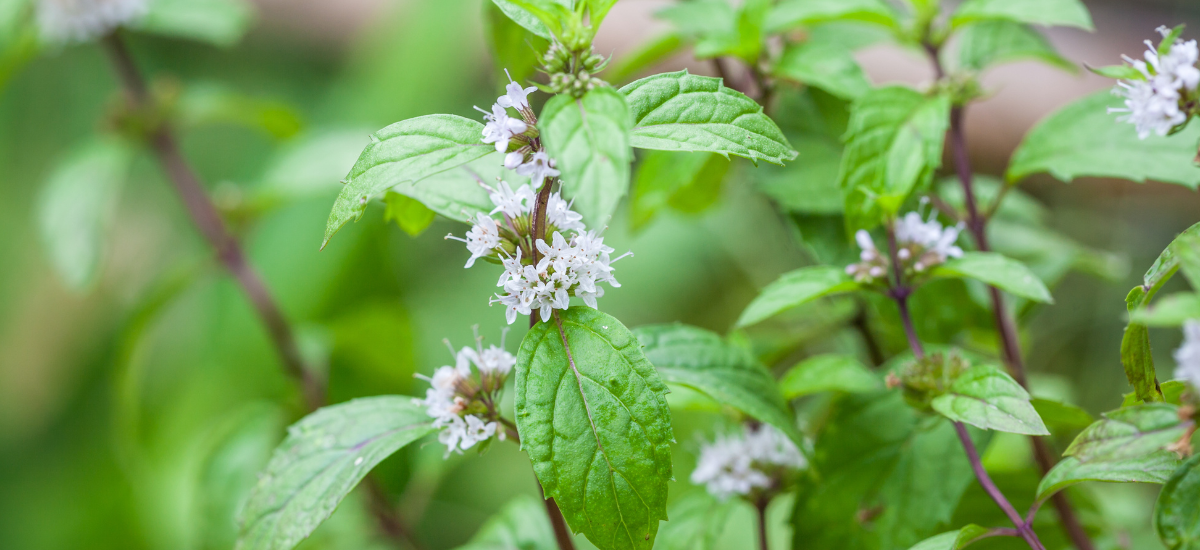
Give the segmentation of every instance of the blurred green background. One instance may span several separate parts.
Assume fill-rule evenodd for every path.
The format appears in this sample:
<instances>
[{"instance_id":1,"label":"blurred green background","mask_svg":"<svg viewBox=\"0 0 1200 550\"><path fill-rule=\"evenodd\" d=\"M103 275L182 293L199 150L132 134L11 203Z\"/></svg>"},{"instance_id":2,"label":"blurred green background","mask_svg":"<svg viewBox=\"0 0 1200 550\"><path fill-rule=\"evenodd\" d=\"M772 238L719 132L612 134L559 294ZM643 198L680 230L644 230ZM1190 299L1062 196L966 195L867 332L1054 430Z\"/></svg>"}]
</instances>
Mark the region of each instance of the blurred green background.
<instances>
[{"instance_id":1,"label":"blurred green background","mask_svg":"<svg viewBox=\"0 0 1200 550\"><path fill-rule=\"evenodd\" d=\"M66 287L53 269L37 230L38 195L55 165L102 128L115 100L116 82L99 47L73 46L49 51L15 70L0 92L0 379L0 548L52 550L73 548L174 549L230 548L235 535L234 512L287 425L304 413L296 389L283 373L261 325L190 223L153 159L140 153L123 188L94 284L80 292ZM466 228L441 218L415 239L383 219L383 204L372 204L363 219L344 228L324 251L317 250L338 184L373 131L397 120L434 112L476 117L471 105L489 105L505 81L487 52L482 0L261 2L258 23L243 41L229 49L144 35L130 36L130 47L143 69L166 86L184 90L181 104L195 118L181 129L183 146L298 331L309 358L328 369L330 401L384 393L423 394L424 384L412 378L451 361L443 340L469 345L474 324L490 342L500 339L503 309L487 306L497 270L488 264L464 271L465 249L440 237ZM1024 337L1036 386L1097 412L1115 407L1127 388L1118 358L1125 294L1174 235L1200 219L1200 198L1182 187L1097 180L1064 184L1045 177L1027 182L1025 190L1046 204L1051 228L1116 258L1110 279L1071 273L1054 290L1056 305L1030 311ZM622 288L610 290L599 304L628 325L681 321L724 333L757 290L783 272L813 262L792 221L755 188L752 165L735 161L717 206L696 214L664 212L635 233L624 204L605 236L619 252L635 252L616 266ZM442 461L442 447L433 442L386 461L379 474L427 548L448 548L465 541L488 516L517 493L537 494L528 459L511 445L496 445L482 458L472 453ZM984 169L999 173L1014 142L998 118L1028 122L1104 83L1075 74L1039 82L1040 73L1008 68L992 84L997 94L970 123L973 155ZM1067 31L1050 35L1072 61L1115 62L1111 51L1135 54L1157 24L1200 23L1200 9L1182 1L1092 3L1098 33ZM385 548L358 498L351 498L304 548ZM668 2L621 0L598 40L601 51L618 55L655 33L650 14ZM711 413L677 413L676 495L692 489L687 482L699 434L711 434ZM1109 507L1139 530L1149 526L1146 490L1121 487ZM875 80L922 79L885 62L907 52L868 51L861 60ZM751 510L736 512L723 539L727 548L746 548L751 537ZM847 330L794 343L787 356L845 347ZM1178 332L1153 332L1161 372L1168 371ZM779 548L786 546L786 502L773 507ZM708 66L683 55L662 65L707 73ZM518 322L506 338L514 352L525 330Z\"/></svg>"}]
</instances>

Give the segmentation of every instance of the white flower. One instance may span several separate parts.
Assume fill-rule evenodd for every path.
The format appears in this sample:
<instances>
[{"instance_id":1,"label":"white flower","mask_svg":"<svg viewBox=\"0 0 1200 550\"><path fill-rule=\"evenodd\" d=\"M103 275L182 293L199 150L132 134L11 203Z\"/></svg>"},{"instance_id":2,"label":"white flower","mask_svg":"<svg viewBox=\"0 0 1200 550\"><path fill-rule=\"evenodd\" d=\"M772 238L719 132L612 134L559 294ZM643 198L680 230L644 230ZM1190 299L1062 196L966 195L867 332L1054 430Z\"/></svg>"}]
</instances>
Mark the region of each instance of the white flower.
<instances>
[{"instance_id":1,"label":"white flower","mask_svg":"<svg viewBox=\"0 0 1200 550\"><path fill-rule=\"evenodd\" d=\"M147 0L38 0L37 5L37 18L41 33L48 41L61 43L89 41L100 37L123 25L133 22L141 17L146 13L148 6Z\"/></svg>"},{"instance_id":2,"label":"white flower","mask_svg":"<svg viewBox=\"0 0 1200 550\"><path fill-rule=\"evenodd\" d=\"M931 213L929 220L923 220L918 212L910 212L895 222L894 228L898 249L908 249L907 254L898 254L900 260L906 260L910 257L917 256L912 268L919 272L944 262L949 258L957 258L963 255L962 249L954 245L962 229L962 224L945 228L936 220L936 214Z\"/></svg>"},{"instance_id":3,"label":"white flower","mask_svg":"<svg viewBox=\"0 0 1200 550\"><path fill-rule=\"evenodd\" d=\"M506 181L500 181L496 189L488 188L489 196L495 207L490 213L503 212L507 217L514 218L529 213L532 209L536 196L529 185L523 185L514 192Z\"/></svg>"},{"instance_id":4,"label":"white flower","mask_svg":"<svg viewBox=\"0 0 1200 550\"><path fill-rule=\"evenodd\" d=\"M527 124L519 118L510 117L504 107L497 103L493 105L491 114L475 106L478 111L484 113L484 117L487 122L482 132L484 143L494 143L497 151L503 153L508 149L509 143L516 135L523 134L528 128Z\"/></svg>"},{"instance_id":5,"label":"white flower","mask_svg":"<svg viewBox=\"0 0 1200 550\"><path fill-rule=\"evenodd\" d=\"M537 86L532 86L527 88L523 88L517 83L511 79L511 76L505 68L506 77L508 75L510 82L506 87L506 94L497 98L497 104L505 108L514 108L520 110L529 110L530 106L527 97L531 93L537 90Z\"/></svg>"},{"instance_id":6,"label":"white flower","mask_svg":"<svg viewBox=\"0 0 1200 550\"><path fill-rule=\"evenodd\" d=\"M708 492L720 500L747 495L756 489L771 489L779 480L775 478L780 472L805 468L808 462L788 438L770 426L762 425L755 429L746 425L741 435L719 435L714 442L702 446L698 462L690 477L692 483L705 485Z\"/></svg>"},{"instance_id":7,"label":"white flower","mask_svg":"<svg viewBox=\"0 0 1200 550\"><path fill-rule=\"evenodd\" d=\"M495 404L498 400L507 376L516 363L515 357L504 349L504 335L499 347L493 345L486 349L482 348L482 340L476 333L476 347L464 347L455 353L455 365L438 367L432 377L417 376L428 381L431 387L426 392L426 398L413 400L426 408L426 414L432 418L434 426L441 429L438 440L447 446L446 457L452 452L461 452L495 435L498 428L497 424L475 414L482 410L495 417Z\"/></svg>"},{"instance_id":8,"label":"white flower","mask_svg":"<svg viewBox=\"0 0 1200 550\"><path fill-rule=\"evenodd\" d=\"M471 255L464 267L469 268L473 265L476 259L489 256L498 250L501 244L501 239L499 233L499 225L497 221L484 213L477 213L471 228L467 233L465 238L448 235L444 238L456 240L466 243L467 248Z\"/></svg>"},{"instance_id":9,"label":"white flower","mask_svg":"<svg viewBox=\"0 0 1200 550\"><path fill-rule=\"evenodd\" d=\"M1140 139L1144 139L1153 133L1164 137L1174 127L1187 120L1187 114L1180 109L1180 103L1185 94L1195 91L1200 83L1200 70L1196 66L1200 53L1195 40L1184 42L1177 39L1162 57L1150 41L1145 42L1148 48L1144 55L1145 61L1124 58L1129 64L1141 73L1142 79L1120 80L1112 92L1125 99L1123 108L1110 108L1109 113L1127 113L1116 120L1134 124ZM1157 29L1165 37L1171 32L1165 26Z\"/></svg>"},{"instance_id":10,"label":"white flower","mask_svg":"<svg viewBox=\"0 0 1200 550\"><path fill-rule=\"evenodd\" d=\"M540 187L546 178L550 178L559 176L560 172L554 168L555 162L543 151L539 151L534 153L529 161L519 165L514 169L518 174L523 176L527 176L531 178L531 184L535 187Z\"/></svg>"},{"instance_id":11,"label":"white flower","mask_svg":"<svg viewBox=\"0 0 1200 550\"><path fill-rule=\"evenodd\" d=\"M576 233L568 239L560 231L554 231L549 243L539 238L535 244L541 257L536 266L522 265L519 257L504 259L505 271L496 285L503 288L504 293L496 295L494 301L506 306L506 320L512 325L518 314L529 315L536 308L542 321L548 321L555 309L568 309L571 295L580 298L590 307L597 307L596 298L603 296L604 290L597 284L606 283L614 287L621 286L612 275L612 263L624 257L611 258L612 248L604 245L603 238L592 232Z\"/></svg>"},{"instance_id":12,"label":"white flower","mask_svg":"<svg viewBox=\"0 0 1200 550\"><path fill-rule=\"evenodd\" d=\"M514 170L524 162L525 153L518 151L513 151L505 155L503 166L507 169Z\"/></svg>"},{"instance_id":13,"label":"white flower","mask_svg":"<svg viewBox=\"0 0 1200 550\"><path fill-rule=\"evenodd\" d=\"M547 221L562 231L574 231L578 232L586 230L582 221L582 215L575 212L570 209L570 204L565 201L559 193L552 193L549 197L547 203Z\"/></svg>"},{"instance_id":14,"label":"white flower","mask_svg":"<svg viewBox=\"0 0 1200 550\"><path fill-rule=\"evenodd\" d=\"M1200 320L1187 320L1183 328L1184 340L1180 347L1175 350L1174 357L1176 363L1175 378L1186 381L1192 385L1193 389L1200 390Z\"/></svg>"}]
</instances>

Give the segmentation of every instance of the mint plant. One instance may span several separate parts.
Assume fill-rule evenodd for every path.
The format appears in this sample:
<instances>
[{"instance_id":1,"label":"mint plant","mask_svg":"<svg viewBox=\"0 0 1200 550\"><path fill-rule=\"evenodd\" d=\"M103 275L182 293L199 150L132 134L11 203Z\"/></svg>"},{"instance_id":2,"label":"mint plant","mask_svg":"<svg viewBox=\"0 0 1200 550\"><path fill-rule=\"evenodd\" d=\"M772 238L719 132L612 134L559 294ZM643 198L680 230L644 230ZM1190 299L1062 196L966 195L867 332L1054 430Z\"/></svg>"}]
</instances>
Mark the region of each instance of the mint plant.
<instances>
[{"instance_id":1,"label":"mint plant","mask_svg":"<svg viewBox=\"0 0 1200 550\"><path fill-rule=\"evenodd\" d=\"M454 362L433 370L423 396L381 395L330 404L324 377L305 360L292 328L178 146L174 131L184 117L171 89L145 80L123 37L130 32L155 32L225 44L245 30L246 6L230 0L183 6L176 0L47 0L12 11L37 28L37 49L98 40L125 92L105 131L64 164L47 182L41 225L50 255L68 283L86 287L103 255L98 244L128 166L142 149L159 162L195 225L253 305L287 371L300 386L307 415L292 425L239 509L237 549L288 550L306 540L361 483L378 526L402 544L419 547L371 471L401 449L437 438L446 458L512 444L527 454L541 496L510 501L464 548L574 549L577 534L599 549L713 548L732 510L748 505L755 514L759 549L770 550L771 510L788 504L793 549L953 550L987 539L996 547L1126 549L1079 485L1092 482L1162 484L1151 521L1159 541L1170 550L1200 549L1200 459L1192 457L1200 382L1200 293L1158 293L1177 272L1195 289L1200 283L1200 223L1178 234L1129 293L1119 357L1132 391L1098 419L1068 401L1043 397L1027 364L1029 320L1054 302L1054 289L1070 271L1117 280L1122 261L1052 230L1046 207L1019 188L1028 176L1045 173L1065 182L1091 175L1200 187L1196 127L1188 124L1200 109L1200 51L1182 27L1160 28L1161 42L1123 65L1091 69L1117 81L1114 90L1081 99L1044 119L1026 135L1001 177L975 173L963 128L969 107L987 93L978 76L997 64L1027 58L1075 71L1037 28L1051 25L1093 30L1090 14L1078 0L966 0L951 7L932 0L684 0L658 13L673 29L620 60L598 53L593 39L617 0L490 0L484 4L504 91L478 118L428 113L374 131L346 176L326 220L322 248L382 199L386 218L417 238L437 215L465 225L441 241L471 270L491 270L497 283L460 291L498 308L469 346L449 349ZM698 213L723 200L722 187L747 180L773 204L809 264L783 274L750 299L725 334L677 323L629 327L602 308L605 294L620 288L616 263L632 255L605 244L608 225L626 221L617 208L627 201L631 226L640 230L665 210ZM855 49L887 40L925 57L937 78L926 86L873 85L854 59ZM1183 328L1173 381L1160 380L1149 341L1152 328ZM721 417L691 449L676 442L676 412L715 411ZM635 78L658 61L687 48L720 78L677 71ZM514 351L505 344L508 328L527 316L529 329ZM180 24L194 8L214 23L202 31ZM1020 447L1029 457L1002 468L994 456ZM677 476L690 453L696 467ZM501 336L485 348L480 333Z\"/></svg>"}]
</instances>

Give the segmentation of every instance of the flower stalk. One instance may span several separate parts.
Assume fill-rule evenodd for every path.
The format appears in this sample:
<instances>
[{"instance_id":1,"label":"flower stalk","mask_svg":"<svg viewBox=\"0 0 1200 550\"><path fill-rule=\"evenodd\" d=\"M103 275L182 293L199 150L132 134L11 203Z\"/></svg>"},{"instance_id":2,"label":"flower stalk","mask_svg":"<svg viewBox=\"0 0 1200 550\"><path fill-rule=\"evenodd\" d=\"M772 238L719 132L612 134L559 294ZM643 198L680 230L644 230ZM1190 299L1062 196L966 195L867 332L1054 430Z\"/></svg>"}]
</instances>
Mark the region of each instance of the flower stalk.
<instances>
[{"instance_id":1,"label":"flower stalk","mask_svg":"<svg viewBox=\"0 0 1200 550\"><path fill-rule=\"evenodd\" d=\"M964 222L980 252L991 252L986 232L989 216L981 215L973 184L973 174L965 137L964 124L965 105L953 105L949 118L950 123L947 137L957 176L963 189L966 214ZM988 290L1003 359L1014 378L1022 387L1028 389L1027 377L1014 317L1008 312L1000 290L988 284ZM1080 550L1094 550L1094 545L1079 520L1065 493L1059 492L1050 497L1063 528L1075 546ZM1043 476L1052 469L1056 461L1046 443L1037 437L1031 435L1030 440L1034 457ZM926 49L939 80L946 76L940 60L940 48L927 44ZM1003 197L1003 190L989 210L989 214L995 211Z\"/></svg>"},{"instance_id":2,"label":"flower stalk","mask_svg":"<svg viewBox=\"0 0 1200 550\"><path fill-rule=\"evenodd\" d=\"M991 479L983 465L979 454L964 425L960 422L954 422L955 429L977 480L992 499L1012 522L1021 538L1034 550L1046 550L1028 523L1019 514ZM897 260L897 247L894 227L888 227L889 254L892 258L892 272L894 284L889 293L897 305L903 326L912 352L917 361L922 361L925 357L924 349L915 331L912 319L907 306L907 299L911 292L911 288L905 286L901 265Z\"/></svg>"}]
</instances>

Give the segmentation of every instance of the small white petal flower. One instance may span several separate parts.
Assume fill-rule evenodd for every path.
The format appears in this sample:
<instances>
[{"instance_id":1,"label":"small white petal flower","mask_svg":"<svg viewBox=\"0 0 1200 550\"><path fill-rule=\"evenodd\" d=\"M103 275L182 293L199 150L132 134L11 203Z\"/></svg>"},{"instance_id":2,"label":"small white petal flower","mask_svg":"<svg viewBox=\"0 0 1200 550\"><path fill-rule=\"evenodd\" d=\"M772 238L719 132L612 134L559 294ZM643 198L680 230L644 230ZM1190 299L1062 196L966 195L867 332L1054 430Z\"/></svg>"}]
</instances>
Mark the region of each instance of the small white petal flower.
<instances>
[{"instance_id":1,"label":"small white petal flower","mask_svg":"<svg viewBox=\"0 0 1200 550\"><path fill-rule=\"evenodd\" d=\"M506 77L507 75L511 81L506 87L506 94L497 99L497 104L506 108L514 108L520 110L527 110L531 108L527 98L529 94L537 90L536 86L523 88L517 83L511 79L511 76L505 68Z\"/></svg>"},{"instance_id":2,"label":"small white petal flower","mask_svg":"<svg viewBox=\"0 0 1200 550\"><path fill-rule=\"evenodd\" d=\"M131 23L142 17L148 10L148 0L38 0L37 5L37 19L41 33L48 41L57 43L84 42L99 38L121 26Z\"/></svg>"},{"instance_id":3,"label":"small white petal flower","mask_svg":"<svg viewBox=\"0 0 1200 550\"><path fill-rule=\"evenodd\" d=\"M1180 347L1175 350L1174 357L1176 363L1175 378L1190 383L1194 390L1200 390L1200 320L1187 320L1183 328L1184 340Z\"/></svg>"},{"instance_id":4,"label":"small white petal flower","mask_svg":"<svg viewBox=\"0 0 1200 550\"><path fill-rule=\"evenodd\" d=\"M1116 120L1134 124L1140 139L1144 139L1153 133L1162 136L1168 135L1171 129L1187 120L1187 115L1179 106L1185 95L1195 91L1200 83L1200 68L1195 67L1200 55L1196 41L1186 41L1176 40L1165 55L1159 55L1158 49L1147 39L1144 61L1125 58L1143 77L1139 79L1121 80L1113 90L1114 94L1124 98L1124 108L1110 108L1109 113L1125 113ZM1158 31L1165 37L1171 31L1161 26Z\"/></svg>"},{"instance_id":5,"label":"small white petal flower","mask_svg":"<svg viewBox=\"0 0 1200 550\"><path fill-rule=\"evenodd\" d=\"M478 213L471 228L467 233L465 239L449 235L445 238L464 241L471 255L464 267L471 268L477 258L489 256L494 253L500 245L501 241L499 234L499 225L497 221L484 213Z\"/></svg>"},{"instance_id":6,"label":"small white petal flower","mask_svg":"<svg viewBox=\"0 0 1200 550\"><path fill-rule=\"evenodd\" d=\"M561 197L559 193L552 193L549 197L547 203L547 221L562 231L573 231L580 232L585 230L585 226L582 222L582 215L575 212L570 209L570 204Z\"/></svg>"},{"instance_id":7,"label":"small white petal flower","mask_svg":"<svg viewBox=\"0 0 1200 550\"><path fill-rule=\"evenodd\" d=\"M705 485L709 493L721 500L736 496L744 496L756 489L769 489L778 481L770 474L807 468L807 461L791 441L771 426L763 425L755 429L746 426L741 435L720 435L712 443L703 445L697 464L690 477L692 483Z\"/></svg>"},{"instance_id":8,"label":"small white petal flower","mask_svg":"<svg viewBox=\"0 0 1200 550\"><path fill-rule=\"evenodd\" d=\"M518 118L510 117L504 107L498 104L493 104L491 114L477 107L475 108L484 114L484 118L487 122L482 132L484 143L494 143L498 152L504 153L509 148L509 143L514 137L527 131L528 127L524 121Z\"/></svg>"},{"instance_id":9,"label":"small white petal flower","mask_svg":"<svg viewBox=\"0 0 1200 550\"><path fill-rule=\"evenodd\" d=\"M546 178L558 177L560 173L555 167L555 162L543 151L538 151L532 155L530 160L516 167L515 171L522 176L527 176L531 178L531 184L535 187L540 187Z\"/></svg>"},{"instance_id":10,"label":"small white petal flower","mask_svg":"<svg viewBox=\"0 0 1200 550\"><path fill-rule=\"evenodd\" d=\"M514 192L506 181L500 181L496 189L488 188L489 196L495 207L490 214L501 212L512 218L529 213L536 199L536 196L529 185L523 185Z\"/></svg>"},{"instance_id":11,"label":"small white petal flower","mask_svg":"<svg viewBox=\"0 0 1200 550\"><path fill-rule=\"evenodd\" d=\"M514 151L506 154L503 165L507 169L514 170L524 162L525 154L519 151Z\"/></svg>"}]
</instances>

